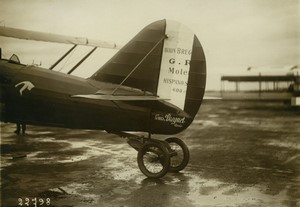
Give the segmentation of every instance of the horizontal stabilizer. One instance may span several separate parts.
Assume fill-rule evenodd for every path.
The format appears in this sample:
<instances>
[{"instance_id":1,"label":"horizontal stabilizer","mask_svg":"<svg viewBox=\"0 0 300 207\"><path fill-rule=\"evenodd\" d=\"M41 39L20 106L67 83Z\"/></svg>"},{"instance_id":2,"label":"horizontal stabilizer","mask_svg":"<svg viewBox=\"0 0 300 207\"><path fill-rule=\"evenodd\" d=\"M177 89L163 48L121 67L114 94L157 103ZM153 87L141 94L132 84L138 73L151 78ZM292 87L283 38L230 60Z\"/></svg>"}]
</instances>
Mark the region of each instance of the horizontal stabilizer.
<instances>
[{"instance_id":1,"label":"horizontal stabilizer","mask_svg":"<svg viewBox=\"0 0 300 207\"><path fill-rule=\"evenodd\" d=\"M62 35L34 31L19 29L7 27L0 26L0 36L15 38L29 40L60 43L78 45L90 46L95 47L114 49L119 49L115 43L106 41L94 40L83 37L77 37Z\"/></svg>"},{"instance_id":2,"label":"horizontal stabilizer","mask_svg":"<svg viewBox=\"0 0 300 207\"><path fill-rule=\"evenodd\" d=\"M84 98L97 100L101 100L118 101L153 101L164 100L168 100L166 99L160 98L156 96L140 96L142 95L137 96L121 95L123 96L111 95L104 95L91 94L87 95L74 95L71 97Z\"/></svg>"}]
</instances>

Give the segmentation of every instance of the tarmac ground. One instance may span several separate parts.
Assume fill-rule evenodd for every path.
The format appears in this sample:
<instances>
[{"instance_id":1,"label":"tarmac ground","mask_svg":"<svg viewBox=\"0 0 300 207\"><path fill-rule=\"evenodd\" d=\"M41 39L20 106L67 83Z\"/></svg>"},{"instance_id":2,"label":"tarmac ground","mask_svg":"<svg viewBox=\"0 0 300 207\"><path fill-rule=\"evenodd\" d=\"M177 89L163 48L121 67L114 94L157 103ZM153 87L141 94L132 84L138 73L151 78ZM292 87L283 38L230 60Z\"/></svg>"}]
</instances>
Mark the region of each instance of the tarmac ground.
<instances>
[{"instance_id":1,"label":"tarmac ground","mask_svg":"<svg viewBox=\"0 0 300 207\"><path fill-rule=\"evenodd\" d=\"M161 206L165 207L204 206L244 206L248 207L261 206L300 206L300 112L281 102L237 101L213 100L215 101L204 101L199 112L192 125L184 131L176 136L181 138L190 148L190 161L187 167L180 173L169 173L161 179L148 179L140 171L137 164L137 152L127 144L125 140L117 136L100 131L80 130L32 126L27 126L26 136L18 136L14 134L15 124L1 123L1 206L5 207L26 206L48 206L71 207L75 206L134 207ZM161 140L166 136L156 136Z\"/></svg>"}]
</instances>

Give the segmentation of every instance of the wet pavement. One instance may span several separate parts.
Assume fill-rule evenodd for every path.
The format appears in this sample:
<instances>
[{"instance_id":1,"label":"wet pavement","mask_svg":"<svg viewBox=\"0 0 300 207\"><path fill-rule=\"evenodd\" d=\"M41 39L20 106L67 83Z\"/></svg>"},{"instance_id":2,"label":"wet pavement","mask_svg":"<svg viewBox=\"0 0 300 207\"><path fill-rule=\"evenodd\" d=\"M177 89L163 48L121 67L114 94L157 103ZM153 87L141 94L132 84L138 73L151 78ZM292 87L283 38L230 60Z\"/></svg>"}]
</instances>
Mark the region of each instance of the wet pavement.
<instances>
[{"instance_id":1,"label":"wet pavement","mask_svg":"<svg viewBox=\"0 0 300 207\"><path fill-rule=\"evenodd\" d=\"M193 124L186 130L176 136L181 138L190 147L190 161L187 167L180 173L169 173L161 179L150 179L145 177L138 168L136 160L137 152L128 145L125 140L116 136L99 131L66 129L45 127L29 126L25 136L18 136L13 133L16 127L12 124L1 123L1 206L58 206L62 207L81 206L127 207L166 206L178 207L195 206L300 206L300 110L295 110L280 102L230 101L215 100L204 102ZM161 140L165 136L158 136Z\"/></svg>"}]
</instances>

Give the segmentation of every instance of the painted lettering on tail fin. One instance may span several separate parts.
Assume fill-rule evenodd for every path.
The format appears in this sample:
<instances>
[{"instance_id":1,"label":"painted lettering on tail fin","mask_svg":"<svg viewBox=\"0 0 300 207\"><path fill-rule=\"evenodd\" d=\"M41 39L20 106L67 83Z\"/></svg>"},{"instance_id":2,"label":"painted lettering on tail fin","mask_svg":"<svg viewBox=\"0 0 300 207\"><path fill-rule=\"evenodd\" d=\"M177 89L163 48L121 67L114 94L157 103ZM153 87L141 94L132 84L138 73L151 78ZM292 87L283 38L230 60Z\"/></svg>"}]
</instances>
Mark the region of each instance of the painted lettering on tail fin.
<instances>
[{"instance_id":1,"label":"painted lettering on tail fin","mask_svg":"<svg viewBox=\"0 0 300 207\"><path fill-rule=\"evenodd\" d=\"M164 41L159 79L157 91L157 95L162 98L169 99L171 103L183 110L184 110L187 89L190 69L190 63L192 54L194 35L190 30L181 24L177 22L168 20L166 26L166 34L168 38Z\"/></svg>"}]
</instances>

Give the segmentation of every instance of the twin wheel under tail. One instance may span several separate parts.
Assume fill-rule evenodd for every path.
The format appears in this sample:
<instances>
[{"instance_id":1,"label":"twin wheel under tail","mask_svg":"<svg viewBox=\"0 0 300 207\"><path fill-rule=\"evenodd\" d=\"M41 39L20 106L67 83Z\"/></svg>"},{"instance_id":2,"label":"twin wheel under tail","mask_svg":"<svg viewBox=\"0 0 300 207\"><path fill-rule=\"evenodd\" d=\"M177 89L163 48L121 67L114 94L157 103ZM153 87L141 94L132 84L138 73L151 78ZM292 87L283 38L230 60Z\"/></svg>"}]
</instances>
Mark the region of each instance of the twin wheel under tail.
<instances>
[{"instance_id":1,"label":"twin wheel under tail","mask_svg":"<svg viewBox=\"0 0 300 207\"><path fill-rule=\"evenodd\" d=\"M123 132L118 133L114 133L119 136L127 139L127 143L133 148L138 151L137 161L139 168L143 174L150 178L158 178L163 177L166 173L171 172L178 172L184 169L188 165L190 155L189 150L186 144L180 139L176 137L171 137L164 140L160 140L148 137L139 136Z\"/></svg>"},{"instance_id":2,"label":"twin wheel under tail","mask_svg":"<svg viewBox=\"0 0 300 207\"><path fill-rule=\"evenodd\" d=\"M163 177L168 171L177 172L183 170L189 162L189 149L181 139L174 137L161 140L151 138L155 134L173 135L184 130L191 124L199 109L203 99L206 80L206 64L204 52L198 38L188 28L177 22L168 20L161 20L152 23L143 29L92 76L86 79L75 77L70 75L97 47L116 48L114 43L88 41L77 41L82 39L59 35L50 34L48 41L73 44L75 45L48 70L34 66L22 65L15 55L9 60L0 59L1 100L1 121L36 125L86 129L102 130L128 138L128 144L138 151L137 160L139 168L147 177L156 178ZM95 48L66 74L55 71L55 66L71 52L78 45L89 45ZM0 27L0 35L8 37L31 39L32 40L47 41L47 34L43 33ZM147 132L149 137L141 137L130 134L130 131Z\"/></svg>"}]
</instances>

